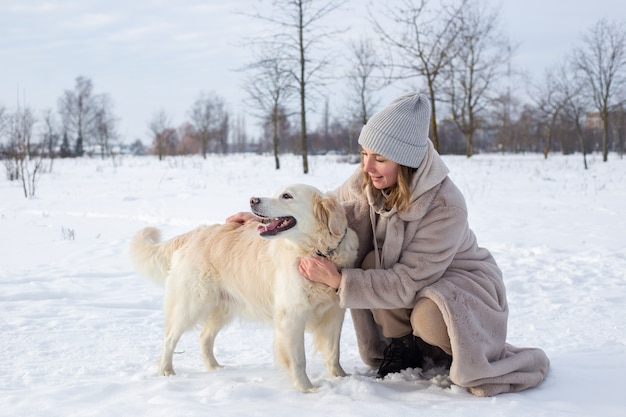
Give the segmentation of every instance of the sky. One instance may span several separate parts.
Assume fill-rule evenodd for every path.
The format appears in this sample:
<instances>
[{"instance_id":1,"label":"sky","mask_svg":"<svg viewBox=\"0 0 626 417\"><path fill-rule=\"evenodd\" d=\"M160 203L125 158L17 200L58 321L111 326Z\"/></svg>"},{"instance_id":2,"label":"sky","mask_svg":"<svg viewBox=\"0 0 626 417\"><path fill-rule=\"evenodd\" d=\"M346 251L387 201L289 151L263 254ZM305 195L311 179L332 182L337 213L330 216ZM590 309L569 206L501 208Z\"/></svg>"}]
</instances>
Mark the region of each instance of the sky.
<instances>
[{"instance_id":1,"label":"sky","mask_svg":"<svg viewBox=\"0 0 626 417\"><path fill-rule=\"evenodd\" d=\"M248 129L259 122L251 115L242 81L244 74L239 70L252 59L249 40L267 33L266 25L240 12L259 10L265 15L271 8L271 1L247 0L216 1L212 0L137 0L131 1L109 0L0 0L0 106L10 109L20 106L28 106L35 110L54 109L63 92L74 87L76 77L83 76L92 80L95 94L107 93L113 101L114 112L119 118L118 132L125 143L139 139L149 143L148 122L158 111L164 110L176 127L188 118L189 109L201 93L213 92L225 99L232 117L243 119ZM540 77L545 69L558 63L580 40L580 35L601 18L623 18L626 14L626 3L622 0L599 0L592 2L577 0L486 0L494 7L499 7L505 34L518 46L513 61L515 68L529 73L533 77ZM324 21L329 28L346 29L335 45L340 54L349 39L375 35L367 21L367 1L347 0L344 6ZM405 85L395 85L384 93L390 99L412 87ZM329 106L337 108L344 104L341 94L331 93ZM339 59L334 69L336 76L346 72ZM386 3L392 7L404 0L391 0ZM330 92L339 91L331 85Z\"/></svg>"}]
</instances>

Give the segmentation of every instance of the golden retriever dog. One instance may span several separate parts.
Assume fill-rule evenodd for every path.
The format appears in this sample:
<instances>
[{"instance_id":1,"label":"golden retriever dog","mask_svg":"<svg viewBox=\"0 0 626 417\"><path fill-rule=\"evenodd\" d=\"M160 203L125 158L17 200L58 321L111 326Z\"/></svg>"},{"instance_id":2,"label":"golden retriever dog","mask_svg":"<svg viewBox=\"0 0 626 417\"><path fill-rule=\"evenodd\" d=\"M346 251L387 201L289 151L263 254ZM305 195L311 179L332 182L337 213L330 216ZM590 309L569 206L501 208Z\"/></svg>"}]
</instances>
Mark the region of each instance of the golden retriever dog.
<instances>
[{"instance_id":1,"label":"golden retriever dog","mask_svg":"<svg viewBox=\"0 0 626 417\"><path fill-rule=\"evenodd\" d=\"M306 373L304 332L311 331L316 349L320 351L329 374L334 377L346 375L339 362L340 334L345 311L339 307L336 291L326 286L308 281L298 272L299 258L310 255L325 256L339 268L352 267L355 261L358 243L356 233L348 227L345 213L339 202L332 196L307 185L298 184L282 189L275 198L252 197L250 201L251 211L263 221L245 224L231 223L202 226L159 244L159 231L154 228L143 228L131 241L131 254L137 271L164 284L164 304L166 327L158 374L174 375L172 359L174 350L182 334L197 324L202 324L200 339L203 360L208 370L221 367L213 353L215 338L219 331L236 317L274 323L274 361L285 368L294 386L305 393L316 390Z\"/></svg>"}]
</instances>

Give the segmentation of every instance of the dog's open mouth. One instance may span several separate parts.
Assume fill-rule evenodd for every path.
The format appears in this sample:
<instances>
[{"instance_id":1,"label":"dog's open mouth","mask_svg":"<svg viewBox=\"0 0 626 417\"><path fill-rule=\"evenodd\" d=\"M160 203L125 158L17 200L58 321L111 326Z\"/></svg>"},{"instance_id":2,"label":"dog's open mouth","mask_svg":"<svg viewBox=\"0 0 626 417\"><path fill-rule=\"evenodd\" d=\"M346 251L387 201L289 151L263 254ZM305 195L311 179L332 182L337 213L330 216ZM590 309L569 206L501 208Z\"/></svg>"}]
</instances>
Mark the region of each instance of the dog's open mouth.
<instances>
[{"instance_id":1,"label":"dog's open mouth","mask_svg":"<svg viewBox=\"0 0 626 417\"><path fill-rule=\"evenodd\" d=\"M261 236L273 236L278 234L295 226L297 222L295 218L290 216L283 217L279 217L271 219L263 219L270 222L259 225L257 229Z\"/></svg>"}]
</instances>

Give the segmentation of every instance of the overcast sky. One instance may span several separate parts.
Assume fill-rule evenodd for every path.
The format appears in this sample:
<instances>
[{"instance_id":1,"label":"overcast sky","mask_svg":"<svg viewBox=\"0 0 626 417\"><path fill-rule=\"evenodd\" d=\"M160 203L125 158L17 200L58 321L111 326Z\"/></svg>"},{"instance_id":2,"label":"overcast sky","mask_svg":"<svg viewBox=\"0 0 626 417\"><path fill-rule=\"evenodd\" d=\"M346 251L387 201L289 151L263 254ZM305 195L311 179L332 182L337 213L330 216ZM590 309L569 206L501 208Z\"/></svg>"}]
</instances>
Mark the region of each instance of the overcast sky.
<instances>
[{"instance_id":1,"label":"overcast sky","mask_svg":"<svg viewBox=\"0 0 626 417\"><path fill-rule=\"evenodd\" d=\"M234 117L244 115L249 126L257 121L246 112L241 72L234 71L250 61L250 49L245 46L245 38L262 34L262 23L234 11L251 10L263 4L266 11L271 2L254 0L29 0L0 0L0 105L10 109L26 104L35 110L56 109L58 99L66 89L73 89L77 75L92 79L95 93L108 93L113 101L115 114L120 118L119 131L127 144L138 138L149 143L147 124L157 111L163 109L169 114L175 126L188 119L188 110L200 93L213 91L225 99ZM500 5L504 30L512 42L519 45L514 61L516 68L526 70L538 78L546 68L555 65L580 42L580 36L601 18L626 20L626 0L488 0L495 6ZM344 9L334 13L333 24L350 30L343 37L355 39L368 33L366 0L349 0ZM340 97L331 97L331 105L342 106ZM399 3L404 0L387 0L385 4ZM404 87L396 85L394 95Z\"/></svg>"}]
</instances>

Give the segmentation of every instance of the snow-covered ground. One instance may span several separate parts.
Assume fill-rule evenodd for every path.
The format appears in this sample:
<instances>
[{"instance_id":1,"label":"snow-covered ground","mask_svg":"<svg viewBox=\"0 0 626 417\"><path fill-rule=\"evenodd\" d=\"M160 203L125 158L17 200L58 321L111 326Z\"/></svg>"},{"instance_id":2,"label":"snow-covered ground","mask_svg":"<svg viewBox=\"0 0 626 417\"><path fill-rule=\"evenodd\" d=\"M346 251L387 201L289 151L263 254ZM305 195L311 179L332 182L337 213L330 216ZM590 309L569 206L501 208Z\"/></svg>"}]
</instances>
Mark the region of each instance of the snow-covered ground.
<instances>
[{"instance_id":1,"label":"snow-covered ground","mask_svg":"<svg viewBox=\"0 0 626 417\"><path fill-rule=\"evenodd\" d=\"M458 387L437 383L442 377L411 372L379 382L359 359L351 320L347 313L342 336L342 363L350 377L329 380L319 357L309 347L308 372L320 392L306 395L294 390L284 374L273 367L271 327L238 321L217 336L216 356L226 368L206 373L199 355L198 330L184 334L174 359L177 376L155 377L163 330L162 289L133 271L128 254L129 239L139 229L150 224L161 228L167 238L203 223L222 222L230 214L247 209L249 196L273 195L283 184L305 182L327 191L336 187L357 167L336 157L310 157L310 174L303 175L299 156L282 156L282 170L275 171L271 156L240 155L227 157L191 158L126 158L115 164L110 160L56 160L52 172L41 177L34 199L24 199L20 184L0 179L0 416L265 416L351 415L366 416L626 416L623 375L626 367L626 162L611 154L607 164L591 155L589 171L583 170L581 156L502 155L444 156L452 177L465 194L470 211L470 223L481 245L491 249L504 272L510 306L509 343L544 348L553 363L546 381L536 389L489 398L476 398Z\"/></svg>"}]
</instances>

